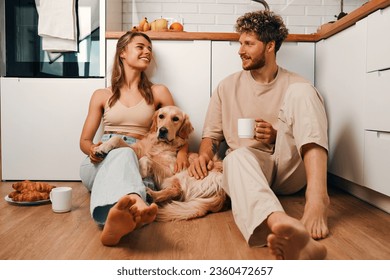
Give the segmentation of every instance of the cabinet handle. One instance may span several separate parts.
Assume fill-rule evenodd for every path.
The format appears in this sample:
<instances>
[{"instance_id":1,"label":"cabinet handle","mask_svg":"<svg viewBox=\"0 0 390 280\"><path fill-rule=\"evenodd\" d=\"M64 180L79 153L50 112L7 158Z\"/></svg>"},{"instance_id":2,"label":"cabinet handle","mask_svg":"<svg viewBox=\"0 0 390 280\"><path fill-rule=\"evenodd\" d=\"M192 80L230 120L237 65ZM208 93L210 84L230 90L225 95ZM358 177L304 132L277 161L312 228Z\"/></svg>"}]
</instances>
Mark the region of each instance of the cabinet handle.
<instances>
[{"instance_id":1,"label":"cabinet handle","mask_svg":"<svg viewBox=\"0 0 390 280\"><path fill-rule=\"evenodd\" d=\"M386 140L390 140L390 132L379 132L378 130L377 134L377 138L379 139Z\"/></svg>"}]
</instances>

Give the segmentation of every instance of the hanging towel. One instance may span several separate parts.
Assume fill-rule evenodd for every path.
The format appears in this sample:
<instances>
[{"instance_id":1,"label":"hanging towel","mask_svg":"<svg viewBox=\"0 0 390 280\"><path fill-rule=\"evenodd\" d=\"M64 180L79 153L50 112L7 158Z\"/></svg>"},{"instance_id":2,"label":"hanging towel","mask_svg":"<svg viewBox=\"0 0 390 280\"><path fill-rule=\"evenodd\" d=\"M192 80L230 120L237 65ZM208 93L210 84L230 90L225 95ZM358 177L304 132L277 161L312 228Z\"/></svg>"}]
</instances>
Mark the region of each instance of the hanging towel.
<instances>
[{"instance_id":1,"label":"hanging towel","mask_svg":"<svg viewBox=\"0 0 390 280\"><path fill-rule=\"evenodd\" d=\"M35 0L39 17L38 22L38 35L42 37L42 49L52 52L62 52L77 51L78 46L77 29L77 22L75 0Z\"/></svg>"},{"instance_id":2,"label":"hanging towel","mask_svg":"<svg viewBox=\"0 0 390 280\"><path fill-rule=\"evenodd\" d=\"M78 18L79 26L79 40L81 41L87 37L95 30L100 27L99 26L99 16L100 18L99 11L99 0L79 0L78 3L79 14Z\"/></svg>"}]
</instances>

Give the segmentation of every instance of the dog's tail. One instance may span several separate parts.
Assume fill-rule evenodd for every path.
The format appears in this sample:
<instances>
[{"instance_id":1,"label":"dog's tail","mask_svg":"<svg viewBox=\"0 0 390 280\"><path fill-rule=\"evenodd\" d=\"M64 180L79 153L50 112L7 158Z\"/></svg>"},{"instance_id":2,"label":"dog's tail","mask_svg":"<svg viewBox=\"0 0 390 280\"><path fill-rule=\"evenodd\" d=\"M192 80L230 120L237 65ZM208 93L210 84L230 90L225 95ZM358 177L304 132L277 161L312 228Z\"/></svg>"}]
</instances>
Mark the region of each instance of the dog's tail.
<instances>
[{"instance_id":1,"label":"dog's tail","mask_svg":"<svg viewBox=\"0 0 390 280\"><path fill-rule=\"evenodd\" d=\"M222 173L218 172L210 172L208 176L201 180L197 180L193 177L189 177L186 173L182 173L176 176L182 176L179 180L181 184L182 196L180 201L173 201L159 208L156 220L159 221L187 220L204 216L209 212L219 212L225 205L227 195L221 186L222 180Z\"/></svg>"},{"instance_id":2,"label":"dog's tail","mask_svg":"<svg viewBox=\"0 0 390 280\"><path fill-rule=\"evenodd\" d=\"M156 221L165 222L179 220L188 220L205 216L209 212L218 212L223 208L226 197L225 193L222 190L220 193L208 198L196 198L192 200L188 201L173 201L165 205L158 210Z\"/></svg>"}]
</instances>

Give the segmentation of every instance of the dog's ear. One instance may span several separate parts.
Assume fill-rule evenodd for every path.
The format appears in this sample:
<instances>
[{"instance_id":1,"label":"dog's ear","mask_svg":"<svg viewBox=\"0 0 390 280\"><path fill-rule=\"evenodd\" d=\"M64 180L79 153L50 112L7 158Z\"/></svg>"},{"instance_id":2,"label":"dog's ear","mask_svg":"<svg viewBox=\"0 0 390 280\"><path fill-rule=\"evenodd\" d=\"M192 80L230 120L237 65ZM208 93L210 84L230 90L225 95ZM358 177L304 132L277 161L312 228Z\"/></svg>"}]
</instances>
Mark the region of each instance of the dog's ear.
<instances>
[{"instance_id":1,"label":"dog's ear","mask_svg":"<svg viewBox=\"0 0 390 280\"><path fill-rule=\"evenodd\" d=\"M157 121L159 110L157 110L154 114L152 118L152 123L150 128L150 132L157 132Z\"/></svg>"},{"instance_id":2,"label":"dog's ear","mask_svg":"<svg viewBox=\"0 0 390 280\"><path fill-rule=\"evenodd\" d=\"M189 119L188 115L185 114L183 123L178 132L178 136L183 139L188 139L190 134L192 133L194 129Z\"/></svg>"}]
</instances>

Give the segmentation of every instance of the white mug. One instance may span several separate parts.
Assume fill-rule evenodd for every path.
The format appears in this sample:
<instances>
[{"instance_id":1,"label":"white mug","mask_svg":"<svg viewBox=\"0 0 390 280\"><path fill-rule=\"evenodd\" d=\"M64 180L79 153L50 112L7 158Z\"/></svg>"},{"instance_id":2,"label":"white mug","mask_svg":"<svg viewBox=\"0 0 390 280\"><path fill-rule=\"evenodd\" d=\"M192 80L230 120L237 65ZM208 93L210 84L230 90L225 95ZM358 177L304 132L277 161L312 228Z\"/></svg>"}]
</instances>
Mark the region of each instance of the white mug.
<instances>
[{"instance_id":1,"label":"white mug","mask_svg":"<svg viewBox=\"0 0 390 280\"><path fill-rule=\"evenodd\" d=\"M72 202L72 188L70 187L56 187L51 190L50 195L50 199L52 203L52 208L53 212L60 213L68 212L71 210Z\"/></svg>"},{"instance_id":2,"label":"white mug","mask_svg":"<svg viewBox=\"0 0 390 280\"><path fill-rule=\"evenodd\" d=\"M242 118L238 119L238 134L239 138L253 138L254 136L255 120L250 118Z\"/></svg>"}]
</instances>

